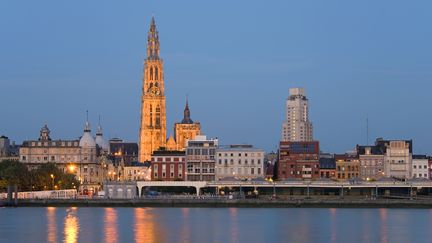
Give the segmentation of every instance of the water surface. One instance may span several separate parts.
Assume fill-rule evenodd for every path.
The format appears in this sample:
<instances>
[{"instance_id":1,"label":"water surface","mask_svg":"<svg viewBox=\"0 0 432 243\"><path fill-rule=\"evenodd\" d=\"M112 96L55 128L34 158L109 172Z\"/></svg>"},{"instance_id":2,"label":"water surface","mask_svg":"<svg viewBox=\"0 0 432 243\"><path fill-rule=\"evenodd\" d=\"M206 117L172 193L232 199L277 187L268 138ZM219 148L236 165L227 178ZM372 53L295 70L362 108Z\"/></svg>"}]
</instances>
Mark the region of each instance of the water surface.
<instances>
[{"instance_id":1,"label":"water surface","mask_svg":"<svg viewBox=\"0 0 432 243\"><path fill-rule=\"evenodd\" d=\"M109 243L122 242L301 242L379 242L383 243L404 242L432 242L432 210L426 209L315 209L293 208L59 208L50 207L46 208L0 208L0 242L105 242Z\"/></svg>"}]
</instances>

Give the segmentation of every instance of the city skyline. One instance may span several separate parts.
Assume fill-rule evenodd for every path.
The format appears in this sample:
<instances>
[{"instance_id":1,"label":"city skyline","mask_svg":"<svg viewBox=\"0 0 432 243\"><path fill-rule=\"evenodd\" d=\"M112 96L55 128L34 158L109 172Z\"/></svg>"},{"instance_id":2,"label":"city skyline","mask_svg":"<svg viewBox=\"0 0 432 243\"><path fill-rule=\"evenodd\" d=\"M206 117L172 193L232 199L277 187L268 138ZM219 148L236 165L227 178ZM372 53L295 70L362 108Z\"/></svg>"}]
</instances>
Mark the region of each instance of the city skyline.
<instances>
[{"instance_id":1,"label":"city skyline","mask_svg":"<svg viewBox=\"0 0 432 243\"><path fill-rule=\"evenodd\" d=\"M390 45L385 38L365 44L356 38L367 30L377 35L378 30L370 30L373 21L363 23L354 17L344 24L330 17L320 26L331 33L315 40L309 39L313 31L304 32L292 26L282 11L262 16L258 21L253 18L260 16L256 11L262 6L256 3L251 4L252 14L244 14L244 19L235 19L233 10L229 11L223 25L198 14L176 21L170 10L160 10L161 6L153 3L162 42L162 55L164 59L167 91L167 123L171 124L182 119L185 97L188 93L193 117L201 122L203 134L219 138L222 144L249 143L269 151L276 150L285 113L284 107L289 88L305 87L310 101L310 115L314 125L314 138L319 141L323 151L344 152L366 142L366 118L370 123L369 143L379 136L388 139L414 139L415 153L431 153L428 143L431 115L427 114L427 104L431 103L427 91L430 86L430 61L425 59L430 53L429 49L421 51L414 44L425 45L431 38L431 33L419 27L410 29L413 39L400 39L393 25L380 18L378 25L397 38ZM99 22L91 22L89 28L83 28L84 21L73 23L74 17L92 13L91 9L86 9L64 16L59 13L47 13L42 11L43 5L34 7L46 14L24 28L25 20L18 20L11 26L5 24L11 16L6 13L1 18L7 37L0 41L4 47L0 81L8 91L5 98L11 102L5 107L7 116L2 120L1 133L20 143L24 140L36 138L40 127L47 122L56 139L77 138L81 133L86 110L90 110L90 120L94 131L98 115L101 115L106 138L120 137L128 141L138 141L142 65L146 52L146 35L152 13L148 9L142 13L133 10L130 18L119 22L117 26L106 17ZM331 34L338 28L347 27L354 22L361 26L358 36L350 31L343 47L335 48ZM26 33L32 33L33 29L45 31L47 38L30 36L24 41L19 38ZM68 34L55 24L49 24L56 18L72 27L72 33ZM428 16L421 13L407 21L406 28ZM66 37L80 33L85 39L73 39L79 43L74 46ZM333 57L333 53L340 61L328 65L325 57ZM37 47L51 45L53 49L42 52ZM110 12L117 5L108 3L105 11ZM278 36L281 40L265 38L261 34ZM266 40L271 43L260 48L258 44ZM122 6L121 11L132 10L132 6ZM190 20L199 16L201 25ZM357 44L360 51L347 50ZM295 51L296 45L303 41L307 42ZM172 127L168 127L167 136L173 134ZM371 48L369 55L359 53ZM314 46L317 54L307 51ZM391 19L397 21L396 16L389 12ZM241 7L235 2L233 8L237 10ZM200 26L202 34L193 30ZM387 59L378 58L385 54L389 55ZM27 13L34 13L28 5ZM372 9L372 17L379 12ZM73 57L68 61L64 53ZM305 22L311 28L315 23ZM291 44L285 47L283 40ZM406 91L409 82L411 92ZM89 2L90 7L99 6ZM9 7L18 7L8 2ZM19 67L24 68L24 72L19 72ZM415 93L413 99L406 98ZM101 41L105 34L108 38ZM306 7L300 4L295 7Z\"/></svg>"}]
</instances>

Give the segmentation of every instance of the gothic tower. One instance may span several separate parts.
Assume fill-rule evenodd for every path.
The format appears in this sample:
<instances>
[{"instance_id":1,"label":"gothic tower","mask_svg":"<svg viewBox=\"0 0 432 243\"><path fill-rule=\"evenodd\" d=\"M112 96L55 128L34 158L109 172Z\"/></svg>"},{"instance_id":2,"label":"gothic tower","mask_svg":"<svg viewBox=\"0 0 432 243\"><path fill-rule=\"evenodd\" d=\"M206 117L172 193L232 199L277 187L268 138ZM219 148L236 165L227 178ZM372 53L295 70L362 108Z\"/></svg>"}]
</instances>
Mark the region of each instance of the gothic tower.
<instances>
[{"instance_id":1,"label":"gothic tower","mask_svg":"<svg viewBox=\"0 0 432 243\"><path fill-rule=\"evenodd\" d=\"M190 112L188 100L186 100L186 103L184 111L184 116L183 120L179 123L175 123L174 128L174 133L175 139L177 143L177 150L184 150L186 146L187 141L190 140L194 139L197 135L200 135L201 131L201 127L199 122L195 122L191 119L190 114Z\"/></svg>"},{"instance_id":2,"label":"gothic tower","mask_svg":"<svg viewBox=\"0 0 432 243\"><path fill-rule=\"evenodd\" d=\"M161 147L165 147L166 139L166 100L164 90L163 61L159 56L160 50L159 37L154 18L152 17L150 29L148 33L147 56L146 60L144 62L144 68L142 92L141 107L141 120L139 140L139 161L142 162L151 160L151 156L153 152Z\"/></svg>"}]
</instances>

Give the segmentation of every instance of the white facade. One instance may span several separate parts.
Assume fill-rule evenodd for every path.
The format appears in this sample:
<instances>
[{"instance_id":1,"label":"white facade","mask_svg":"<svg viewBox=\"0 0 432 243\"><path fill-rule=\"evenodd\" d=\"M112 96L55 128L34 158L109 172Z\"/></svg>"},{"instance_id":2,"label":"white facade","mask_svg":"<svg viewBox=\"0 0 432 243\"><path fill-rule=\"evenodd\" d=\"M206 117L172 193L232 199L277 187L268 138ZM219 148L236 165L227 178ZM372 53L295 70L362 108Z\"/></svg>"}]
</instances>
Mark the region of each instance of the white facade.
<instances>
[{"instance_id":1,"label":"white facade","mask_svg":"<svg viewBox=\"0 0 432 243\"><path fill-rule=\"evenodd\" d=\"M420 178L429 179L428 160L429 159L425 156L421 156L417 157L414 157L412 161L412 177L415 178Z\"/></svg>"},{"instance_id":2,"label":"white facade","mask_svg":"<svg viewBox=\"0 0 432 243\"><path fill-rule=\"evenodd\" d=\"M216 171L216 179L219 180L225 178L250 179L257 178L265 178L264 163L264 151L261 149L254 148L250 145L231 145L226 148L218 148L216 152L216 163L215 167Z\"/></svg>"},{"instance_id":3,"label":"white facade","mask_svg":"<svg viewBox=\"0 0 432 243\"><path fill-rule=\"evenodd\" d=\"M218 139L207 139L205 135L198 135L193 139L187 141L186 155L187 177L186 177L188 181L215 181L215 157L216 149L218 146Z\"/></svg>"},{"instance_id":4,"label":"white facade","mask_svg":"<svg viewBox=\"0 0 432 243\"><path fill-rule=\"evenodd\" d=\"M410 143L406 141L389 141L386 145L386 153L384 159L384 168L386 177L393 177L403 179L408 179L412 177L412 154L410 150Z\"/></svg>"},{"instance_id":5,"label":"white facade","mask_svg":"<svg viewBox=\"0 0 432 243\"><path fill-rule=\"evenodd\" d=\"M293 88L289 90L289 96L286 102L286 119L282 126L281 141L313 141L313 131L312 124L309 120L309 114L308 99L306 98L304 89L300 88Z\"/></svg>"}]
</instances>

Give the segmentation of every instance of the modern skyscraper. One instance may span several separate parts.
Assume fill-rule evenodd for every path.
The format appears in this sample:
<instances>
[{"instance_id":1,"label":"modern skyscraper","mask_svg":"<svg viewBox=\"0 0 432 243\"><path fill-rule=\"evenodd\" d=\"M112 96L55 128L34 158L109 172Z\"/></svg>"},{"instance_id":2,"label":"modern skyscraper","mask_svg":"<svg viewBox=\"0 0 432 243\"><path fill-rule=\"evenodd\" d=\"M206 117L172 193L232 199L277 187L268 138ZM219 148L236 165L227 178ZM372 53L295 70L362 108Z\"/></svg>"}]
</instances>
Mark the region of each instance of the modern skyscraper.
<instances>
[{"instance_id":1,"label":"modern skyscraper","mask_svg":"<svg viewBox=\"0 0 432 243\"><path fill-rule=\"evenodd\" d=\"M159 56L160 50L159 37L154 18L152 17L150 29L148 33L147 58L144 63L144 69L142 95L141 106L141 120L139 140L139 161L142 162L151 160L151 156L153 152L161 147L165 147L166 141L166 100L164 90L163 61Z\"/></svg>"},{"instance_id":2,"label":"modern skyscraper","mask_svg":"<svg viewBox=\"0 0 432 243\"><path fill-rule=\"evenodd\" d=\"M293 88L289 90L289 96L286 103L286 119L282 127L282 133L281 140L284 141L298 142L301 141L313 141L313 133L312 124L309 120L309 114L308 99L306 98L304 89L300 88Z\"/></svg>"}]
</instances>

